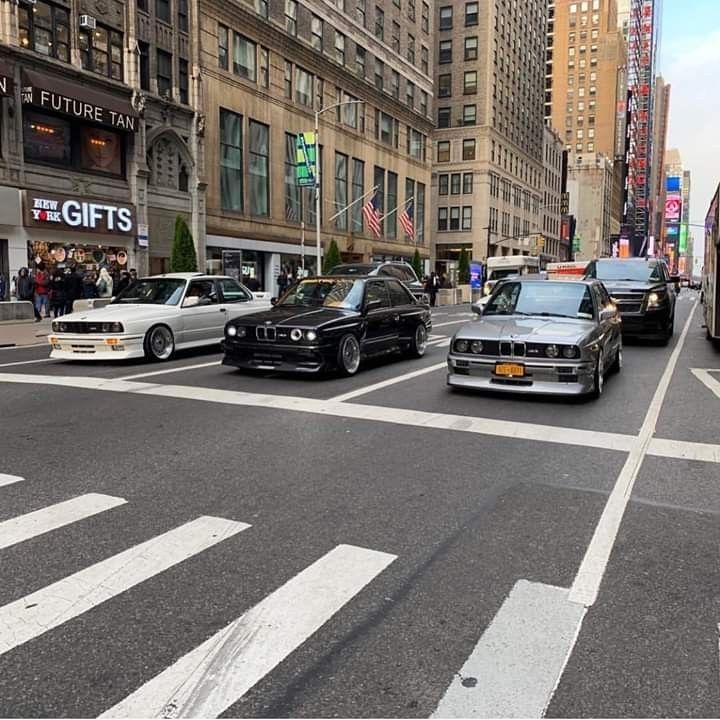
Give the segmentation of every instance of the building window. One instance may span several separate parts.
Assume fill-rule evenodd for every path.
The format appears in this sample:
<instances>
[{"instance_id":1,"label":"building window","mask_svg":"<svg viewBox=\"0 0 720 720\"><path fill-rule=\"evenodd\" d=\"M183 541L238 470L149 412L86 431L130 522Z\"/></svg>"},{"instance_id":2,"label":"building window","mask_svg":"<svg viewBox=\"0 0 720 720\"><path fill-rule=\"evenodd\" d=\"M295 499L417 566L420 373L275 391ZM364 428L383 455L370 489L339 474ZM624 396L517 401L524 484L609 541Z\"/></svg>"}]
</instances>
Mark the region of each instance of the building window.
<instances>
[{"instance_id":1,"label":"building window","mask_svg":"<svg viewBox=\"0 0 720 720\"><path fill-rule=\"evenodd\" d=\"M292 100L293 96L293 68L292 63L286 60L284 64L284 78L285 98Z\"/></svg>"},{"instance_id":2,"label":"building window","mask_svg":"<svg viewBox=\"0 0 720 720\"><path fill-rule=\"evenodd\" d=\"M340 213L336 218L336 229L344 231L348 229L348 214L347 210L342 211L348 204L348 156L337 151L335 154L335 205L333 214Z\"/></svg>"},{"instance_id":3,"label":"building window","mask_svg":"<svg viewBox=\"0 0 720 720\"><path fill-rule=\"evenodd\" d=\"M146 42L138 41L139 63L139 67L140 85L141 89L149 91L150 89L150 69L149 46Z\"/></svg>"},{"instance_id":4,"label":"building window","mask_svg":"<svg viewBox=\"0 0 720 720\"><path fill-rule=\"evenodd\" d=\"M156 0L156 17L161 20L167 23L171 23L171 19L170 0Z\"/></svg>"},{"instance_id":5,"label":"building window","mask_svg":"<svg viewBox=\"0 0 720 720\"><path fill-rule=\"evenodd\" d=\"M438 231L448 231L448 207L438 207L438 223L437 227Z\"/></svg>"},{"instance_id":6,"label":"building window","mask_svg":"<svg viewBox=\"0 0 720 720\"><path fill-rule=\"evenodd\" d=\"M17 5L19 32L19 39L21 47L33 50L40 54L67 62L70 62L69 49L70 43L69 20L68 11L39 0L34 4L21 4Z\"/></svg>"},{"instance_id":7,"label":"building window","mask_svg":"<svg viewBox=\"0 0 720 720\"><path fill-rule=\"evenodd\" d=\"M288 222L299 223L301 218L300 199L299 189L296 178L296 149L297 135L290 133L285 133L285 176L284 180L285 190L285 217Z\"/></svg>"},{"instance_id":8,"label":"building window","mask_svg":"<svg viewBox=\"0 0 720 720\"><path fill-rule=\"evenodd\" d=\"M178 77L179 87L179 98L181 104L189 104L189 72L188 61L180 58L179 63L179 73Z\"/></svg>"},{"instance_id":9,"label":"building window","mask_svg":"<svg viewBox=\"0 0 720 720\"><path fill-rule=\"evenodd\" d=\"M450 162L450 141L438 141L437 146L437 162Z\"/></svg>"},{"instance_id":10,"label":"building window","mask_svg":"<svg viewBox=\"0 0 720 720\"><path fill-rule=\"evenodd\" d=\"M428 96L427 92L420 90L420 111L423 116L427 116L428 108Z\"/></svg>"},{"instance_id":11,"label":"building window","mask_svg":"<svg viewBox=\"0 0 720 720\"><path fill-rule=\"evenodd\" d=\"M170 97L172 92L172 55L162 50L157 50L157 79L158 95L165 97Z\"/></svg>"},{"instance_id":12,"label":"building window","mask_svg":"<svg viewBox=\"0 0 720 720\"><path fill-rule=\"evenodd\" d=\"M384 88L384 64L379 58L375 58L375 85L378 90L382 91Z\"/></svg>"},{"instance_id":13,"label":"building window","mask_svg":"<svg viewBox=\"0 0 720 720\"><path fill-rule=\"evenodd\" d=\"M447 196L449 191L449 174L440 174L438 177L438 194L442 196Z\"/></svg>"},{"instance_id":14,"label":"building window","mask_svg":"<svg viewBox=\"0 0 720 720\"><path fill-rule=\"evenodd\" d=\"M450 179L450 195L459 195L461 191L461 173L452 173Z\"/></svg>"},{"instance_id":15,"label":"building window","mask_svg":"<svg viewBox=\"0 0 720 720\"><path fill-rule=\"evenodd\" d=\"M324 79L317 77L314 78L315 94L315 110L321 110L324 106Z\"/></svg>"},{"instance_id":16,"label":"building window","mask_svg":"<svg viewBox=\"0 0 720 720\"><path fill-rule=\"evenodd\" d=\"M108 29L98 25L95 30L81 30L79 36L80 55L83 69L118 80L122 80L123 72L123 39L122 34Z\"/></svg>"},{"instance_id":17,"label":"building window","mask_svg":"<svg viewBox=\"0 0 720 720\"><path fill-rule=\"evenodd\" d=\"M474 26L478 25L478 2L468 2L465 6L465 26L467 27Z\"/></svg>"},{"instance_id":18,"label":"building window","mask_svg":"<svg viewBox=\"0 0 720 720\"><path fill-rule=\"evenodd\" d=\"M453 25L453 10L452 6L446 6L440 8L439 15L439 29L442 31L451 30Z\"/></svg>"},{"instance_id":19,"label":"building window","mask_svg":"<svg viewBox=\"0 0 720 720\"><path fill-rule=\"evenodd\" d=\"M444 40L439 42L439 47L438 60L439 64L445 64L452 63L452 40Z\"/></svg>"},{"instance_id":20,"label":"building window","mask_svg":"<svg viewBox=\"0 0 720 720\"><path fill-rule=\"evenodd\" d=\"M295 101L299 104L309 108L313 107L313 75L296 65L295 74Z\"/></svg>"},{"instance_id":21,"label":"building window","mask_svg":"<svg viewBox=\"0 0 720 720\"><path fill-rule=\"evenodd\" d=\"M384 13L383 9L376 5L375 12L375 26L374 33L376 37L382 41L384 38Z\"/></svg>"},{"instance_id":22,"label":"building window","mask_svg":"<svg viewBox=\"0 0 720 720\"><path fill-rule=\"evenodd\" d=\"M255 43L236 32L234 35L234 53L233 70L235 74L252 82L256 82L256 47Z\"/></svg>"},{"instance_id":23,"label":"building window","mask_svg":"<svg viewBox=\"0 0 720 720\"><path fill-rule=\"evenodd\" d=\"M477 109L476 105L465 105L463 108L463 125L467 126L476 124L477 117L476 115Z\"/></svg>"},{"instance_id":24,"label":"building window","mask_svg":"<svg viewBox=\"0 0 720 720\"><path fill-rule=\"evenodd\" d=\"M344 35L336 30L335 33L335 58L337 62L341 65L345 65L345 35Z\"/></svg>"},{"instance_id":25,"label":"building window","mask_svg":"<svg viewBox=\"0 0 720 720\"><path fill-rule=\"evenodd\" d=\"M465 95L477 93L477 71L467 71L464 73L463 92Z\"/></svg>"},{"instance_id":26,"label":"building window","mask_svg":"<svg viewBox=\"0 0 720 720\"><path fill-rule=\"evenodd\" d=\"M444 74L438 76L438 97L451 97L452 91L452 78L451 74Z\"/></svg>"},{"instance_id":27,"label":"building window","mask_svg":"<svg viewBox=\"0 0 720 720\"><path fill-rule=\"evenodd\" d=\"M229 29L223 25L218 25L218 64L221 69L228 70L229 68Z\"/></svg>"},{"instance_id":28,"label":"building window","mask_svg":"<svg viewBox=\"0 0 720 720\"><path fill-rule=\"evenodd\" d=\"M351 231L361 233L363 229L362 203L361 199L364 195L364 162L360 160L353 158L352 191L352 201L355 203L351 210L351 220L352 224Z\"/></svg>"},{"instance_id":29,"label":"building window","mask_svg":"<svg viewBox=\"0 0 720 720\"><path fill-rule=\"evenodd\" d=\"M447 128L451 126L451 107L438 108L438 128Z\"/></svg>"},{"instance_id":30,"label":"building window","mask_svg":"<svg viewBox=\"0 0 720 720\"><path fill-rule=\"evenodd\" d=\"M429 5L426 1L422 3L421 28L425 34L429 34L429 20L430 10Z\"/></svg>"},{"instance_id":31,"label":"building window","mask_svg":"<svg viewBox=\"0 0 720 720\"><path fill-rule=\"evenodd\" d=\"M366 27L366 0L356 0L356 20L362 27Z\"/></svg>"},{"instance_id":32,"label":"building window","mask_svg":"<svg viewBox=\"0 0 720 720\"><path fill-rule=\"evenodd\" d=\"M395 70L391 70L391 94L395 99L399 99L400 95L400 78L399 73Z\"/></svg>"},{"instance_id":33,"label":"building window","mask_svg":"<svg viewBox=\"0 0 720 720\"><path fill-rule=\"evenodd\" d=\"M188 32L188 0L178 0L177 8L178 18L178 27L180 31L184 32Z\"/></svg>"},{"instance_id":34,"label":"building window","mask_svg":"<svg viewBox=\"0 0 720 720\"><path fill-rule=\"evenodd\" d=\"M384 213L385 205L385 172L384 168L378 166L374 166L373 181L373 186L376 187L375 201L376 207L381 217ZM381 220L381 231L384 223Z\"/></svg>"},{"instance_id":35,"label":"building window","mask_svg":"<svg viewBox=\"0 0 720 720\"><path fill-rule=\"evenodd\" d=\"M398 141L398 132L396 128L397 122L392 116L378 110L376 113L376 139L383 143L392 147L397 147Z\"/></svg>"},{"instance_id":36,"label":"building window","mask_svg":"<svg viewBox=\"0 0 720 720\"><path fill-rule=\"evenodd\" d=\"M269 126L252 120L249 123L249 166L248 173L250 214L260 216L269 216Z\"/></svg>"},{"instance_id":37,"label":"building window","mask_svg":"<svg viewBox=\"0 0 720 720\"><path fill-rule=\"evenodd\" d=\"M462 231L468 231L472 230L472 206L462 206Z\"/></svg>"},{"instance_id":38,"label":"building window","mask_svg":"<svg viewBox=\"0 0 720 720\"><path fill-rule=\"evenodd\" d=\"M227 110L220 109L220 169L221 205L223 209L243 212L243 183L242 116Z\"/></svg>"},{"instance_id":39,"label":"building window","mask_svg":"<svg viewBox=\"0 0 720 720\"><path fill-rule=\"evenodd\" d=\"M397 221L398 179L398 174L388 171L387 176L387 202L386 204L388 217L385 218L385 234L387 239L394 240L397 236Z\"/></svg>"},{"instance_id":40,"label":"building window","mask_svg":"<svg viewBox=\"0 0 720 720\"><path fill-rule=\"evenodd\" d=\"M478 59L478 36L473 36L471 37L466 37L464 43L464 61L473 61Z\"/></svg>"},{"instance_id":41,"label":"building window","mask_svg":"<svg viewBox=\"0 0 720 720\"><path fill-rule=\"evenodd\" d=\"M395 52L400 53L400 24L393 20L391 28L391 47Z\"/></svg>"},{"instance_id":42,"label":"building window","mask_svg":"<svg viewBox=\"0 0 720 720\"><path fill-rule=\"evenodd\" d=\"M415 0L408 0L407 9L407 16L410 21L414 23L416 19L416 13Z\"/></svg>"},{"instance_id":43,"label":"building window","mask_svg":"<svg viewBox=\"0 0 720 720\"><path fill-rule=\"evenodd\" d=\"M259 49L259 59L258 63L259 67L259 77L261 86L265 88L269 87L269 52L267 48L261 46Z\"/></svg>"},{"instance_id":44,"label":"building window","mask_svg":"<svg viewBox=\"0 0 720 720\"><path fill-rule=\"evenodd\" d=\"M359 76L364 79L366 72L366 49L356 44L356 71Z\"/></svg>"},{"instance_id":45,"label":"building window","mask_svg":"<svg viewBox=\"0 0 720 720\"><path fill-rule=\"evenodd\" d=\"M424 160L426 156L426 152L425 148L426 144L426 139L425 135L411 127L407 127L407 152L409 156L415 159Z\"/></svg>"},{"instance_id":46,"label":"building window","mask_svg":"<svg viewBox=\"0 0 720 720\"><path fill-rule=\"evenodd\" d=\"M415 100L415 87L413 83L408 80L406 83L406 104L412 109L414 108Z\"/></svg>"},{"instance_id":47,"label":"building window","mask_svg":"<svg viewBox=\"0 0 720 720\"><path fill-rule=\"evenodd\" d=\"M459 231L460 227L460 207L450 207L450 220L449 227L450 231Z\"/></svg>"},{"instance_id":48,"label":"building window","mask_svg":"<svg viewBox=\"0 0 720 720\"><path fill-rule=\"evenodd\" d=\"M415 65L415 39L412 34L408 34L407 39L407 60L413 65Z\"/></svg>"},{"instance_id":49,"label":"building window","mask_svg":"<svg viewBox=\"0 0 720 720\"><path fill-rule=\"evenodd\" d=\"M463 194L472 194L473 190L473 173L463 173Z\"/></svg>"},{"instance_id":50,"label":"building window","mask_svg":"<svg viewBox=\"0 0 720 720\"><path fill-rule=\"evenodd\" d=\"M338 122L354 129L364 130L364 104L357 102L357 98L344 92L340 88L336 88L336 95L338 102L342 102L347 104L337 106L337 113L336 118Z\"/></svg>"},{"instance_id":51,"label":"building window","mask_svg":"<svg viewBox=\"0 0 720 720\"><path fill-rule=\"evenodd\" d=\"M296 0L285 0L285 20L286 32L293 37L297 35L297 4Z\"/></svg>"},{"instance_id":52,"label":"building window","mask_svg":"<svg viewBox=\"0 0 720 720\"><path fill-rule=\"evenodd\" d=\"M319 52L323 52L323 20L319 17L313 14L311 21L311 44L314 49Z\"/></svg>"},{"instance_id":53,"label":"building window","mask_svg":"<svg viewBox=\"0 0 720 720\"><path fill-rule=\"evenodd\" d=\"M474 160L476 155L476 143L475 139L463 139L462 160Z\"/></svg>"},{"instance_id":54,"label":"building window","mask_svg":"<svg viewBox=\"0 0 720 720\"><path fill-rule=\"evenodd\" d=\"M255 0L255 11L262 17L266 19L268 18L268 4L267 0Z\"/></svg>"}]
</instances>

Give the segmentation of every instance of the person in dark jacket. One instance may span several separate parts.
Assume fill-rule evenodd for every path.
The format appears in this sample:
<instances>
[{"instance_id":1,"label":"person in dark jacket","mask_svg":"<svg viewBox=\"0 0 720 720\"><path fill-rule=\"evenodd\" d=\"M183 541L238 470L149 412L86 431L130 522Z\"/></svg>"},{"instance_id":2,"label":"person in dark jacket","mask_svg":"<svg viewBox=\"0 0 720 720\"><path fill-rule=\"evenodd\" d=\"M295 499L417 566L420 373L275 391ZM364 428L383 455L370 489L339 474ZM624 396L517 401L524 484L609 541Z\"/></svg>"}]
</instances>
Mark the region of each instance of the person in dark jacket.
<instances>
[{"instance_id":1,"label":"person in dark jacket","mask_svg":"<svg viewBox=\"0 0 720 720\"><path fill-rule=\"evenodd\" d=\"M114 290L114 294L117 296L131 284L130 275L127 271L123 270L120 274L115 286Z\"/></svg>"},{"instance_id":2,"label":"person in dark jacket","mask_svg":"<svg viewBox=\"0 0 720 720\"><path fill-rule=\"evenodd\" d=\"M72 269L66 267L65 274L65 279L66 301L65 314L73 313L73 307L74 301L83 297L82 277L77 269L73 271Z\"/></svg>"},{"instance_id":3,"label":"person in dark jacket","mask_svg":"<svg viewBox=\"0 0 720 720\"><path fill-rule=\"evenodd\" d=\"M430 276L427 278L424 289L428 296L429 294L431 307L435 307L436 303L437 292L440 288L440 280L435 272L431 272Z\"/></svg>"},{"instance_id":4,"label":"person in dark jacket","mask_svg":"<svg viewBox=\"0 0 720 720\"><path fill-rule=\"evenodd\" d=\"M41 320L40 313L34 302L34 282L27 267L22 267L19 271L16 282L16 296L19 301L27 301L32 304L36 322Z\"/></svg>"},{"instance_id":5,"label":"person in dark jacket","mask_svg":"<svg viewBox=\"0 0 720 720\"><path fill-rule=\"evenodd\" d=\"M82 297L86 299L98 298L98 291L96 285L96 278L93 273L86 273L82 281Z\"/></svg>"},{"instance_id":6,"label":"person in dark jacket","mask_svg":"<svg viewBox=\"0 0 720 720\"><path fill-rule=\"evenodd\" d=\"M65 314L67 299L66 281L61 272L57 271L53 274L50 286L50 309L55 319Z\"/></svg>"},{"instance_id":7,"label":"person in dark jacket","mask_svg":"<svg viewBox=\"0 0 720 720\"><path fill-rule=\"evenodd\" d=\"M4 275L0 274L0 301L4 301L6 299L7 287L7 283L6 279Z\"/></svg>"}]
</instances>

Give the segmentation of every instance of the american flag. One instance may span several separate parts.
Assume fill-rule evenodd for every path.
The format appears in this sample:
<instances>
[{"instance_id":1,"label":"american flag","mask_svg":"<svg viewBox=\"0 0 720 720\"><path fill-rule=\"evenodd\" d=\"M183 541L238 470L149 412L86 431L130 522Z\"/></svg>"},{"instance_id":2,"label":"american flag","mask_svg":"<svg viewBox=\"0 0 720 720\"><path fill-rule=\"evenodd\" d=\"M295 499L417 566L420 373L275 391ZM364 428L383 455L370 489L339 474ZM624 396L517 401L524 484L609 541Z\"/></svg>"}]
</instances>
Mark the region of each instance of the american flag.
<instances>
[{"instance_id":1,"label":"american flag","mask_svg":"<svg viewBox=\"0 0 720 720\"><path fill-rule=\"evenodd\" d=\"M296 207L298 203L294 198L286 198L286 219L292 222L296 222L299 220L298 213Z\"/></svg>"},{"instance_id":2,"label":"american flag","mask_svg":"<svg viewBox=\"0 0 720 720\"><path fill-rule=\"evenodd\" d=\"M399 217L399 221L407 236L408 236L413 240L415 235L414 226L414 219L413 200L410 200L406 205Z\"/></svg>"},{"instance_id":3,"label":"american flag","mask_svg":"<svg viewBox=\"0 0 720 720\"><path fill-rule=\"evenodd\" d=\"M368 225L376 239L380 239L382 233L381 222L381 218L376 203L376 193L374 193L368 202L363 206L362 211Z\"/></svg>"}]
</instances>

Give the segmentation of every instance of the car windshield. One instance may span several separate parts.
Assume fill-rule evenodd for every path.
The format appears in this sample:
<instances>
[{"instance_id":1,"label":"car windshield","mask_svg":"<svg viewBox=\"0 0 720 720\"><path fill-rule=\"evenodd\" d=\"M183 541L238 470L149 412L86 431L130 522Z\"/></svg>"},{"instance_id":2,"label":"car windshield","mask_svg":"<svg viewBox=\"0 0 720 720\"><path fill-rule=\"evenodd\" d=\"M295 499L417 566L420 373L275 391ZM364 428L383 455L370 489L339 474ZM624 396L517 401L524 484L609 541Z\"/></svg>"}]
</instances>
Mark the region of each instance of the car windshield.
<instances>
[{"instance_id":1,"label":"car windshield","mask_svg":"<svg viewBox=\"0 0 720 720\"><path fill-rule=\"evenodd\" d=\"M353 265L340 265L336 266L331 270L330 274L335 275L368 275L376 269L376 266L367 264L357 264Z\"/></svg>"},{"instance_id":2,"label":"car windshield","mask_svg":"<svg viewBox=\"0 0 720 720\"><path fill-rule=\"evenodd\" d=\"M185 286L185 280L179 279L157 278L155 279L140 279L118 294L111 303L116 304L146 304L169 305L179 305Z\"/></svg>"},{"instance_id":3,"label":"car windshield","mask_svg":"<svg viewBox=\"0 0 720 720\"><path fill-rule=\"evenodd\" d=\"M592 319L594 314L590 289L586 284L567 282L531 282L527 283L506 281L499 286L486 307L483 315L516 315Z\"/></svg>"},{"instance_id":4,"label":"car windshield","mask_svg":"<svg viewBox=\"0 0 720 720\"><path fill-rule=\"evenodd\" d=\"M595 267L590 274L594 277L603 281L632 281L637 282L662 281L662 273L660 265L656 263L649 263L644 261L604 260L600 260L595 263Z\"/></svg>"},{"instance_id":5,"label":"car windshield","mask_svg":"<svg viewBox=\"0 0 720 720\"><path fill-rule=\"evenodd\" d=\"M361 280L343 279L330 279L324 280L314 279L300 282L278 301L278 306L310 306L358 310L362 305L364 290L364 284Z\"/></svg>"}]
</instances>

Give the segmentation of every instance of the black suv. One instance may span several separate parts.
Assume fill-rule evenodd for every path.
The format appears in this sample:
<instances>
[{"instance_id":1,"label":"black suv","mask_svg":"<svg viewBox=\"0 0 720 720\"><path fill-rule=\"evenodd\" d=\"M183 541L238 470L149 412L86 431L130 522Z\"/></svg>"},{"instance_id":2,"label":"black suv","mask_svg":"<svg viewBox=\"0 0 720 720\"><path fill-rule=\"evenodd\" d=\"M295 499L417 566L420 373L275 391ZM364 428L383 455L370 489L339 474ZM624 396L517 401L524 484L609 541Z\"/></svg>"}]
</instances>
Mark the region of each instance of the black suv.
<instances>
[{"instance_id":1,"label":"black suv","mask_svg":"<svg viewBox=\"0 0 720 720\"><path fill-rule=\"evenodd\" d=\"M347 275L380 276L392 277L402 282L420 303L427 304L429 301L422 282L418 278L412 266L408 263L387 261L380 263L341 264L336 266L330 271L330 275Z\"/></svg>"},{"instance_id":2,"label":"black suv","mask_svg":"<svg viewBox=\"0 0 720 720\"><path fill-rule=\"evenodd\" d=\"M612 259L593 260L588 266L587 277L601 280L617 305L622 318L623 335L644 336L660 339L668 343L674 332L677 276L671 276L664 260L650 258Z\"/></svg>"}]
</instances>

